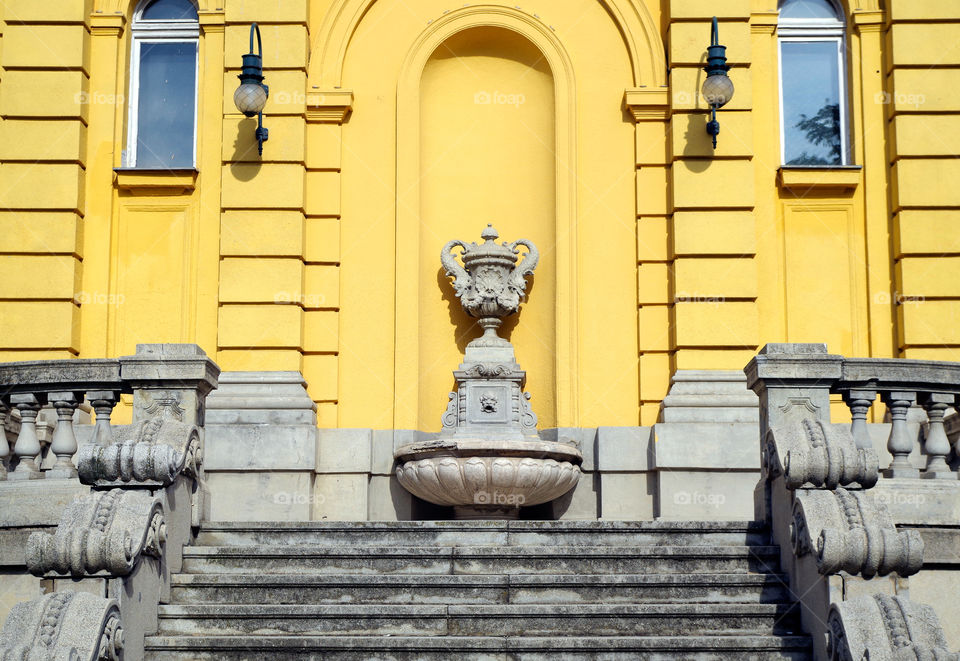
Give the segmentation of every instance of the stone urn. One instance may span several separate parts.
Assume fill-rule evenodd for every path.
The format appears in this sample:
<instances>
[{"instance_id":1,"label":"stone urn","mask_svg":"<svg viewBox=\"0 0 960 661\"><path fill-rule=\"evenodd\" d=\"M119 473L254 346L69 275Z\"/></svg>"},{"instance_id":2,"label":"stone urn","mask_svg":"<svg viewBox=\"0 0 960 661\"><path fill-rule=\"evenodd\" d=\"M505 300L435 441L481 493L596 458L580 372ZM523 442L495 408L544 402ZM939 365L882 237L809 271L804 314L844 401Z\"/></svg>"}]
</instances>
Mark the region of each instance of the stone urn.
<instances>
[{"instance_id":1,"label":"stone urn","mask_svg":"<svg viewBox=\"0 0 960 661\"><path fill-rule=\"evenodd\" d=\"M441 261L466 312L478 320L484 334L468 343L463 362L454 372L457 390L449 394L450 401L442 418L442 430L438 439L404 445L395 451L397 463L396 475L401 485L416 496L435 504L453 507L456 519L490 519L517 518L520 508L553 501L574 487L580 478L581 452L571 444L542 440L536 431L537 417L530 406L530 394L523 391L526 375L517 362L512 344L497 334L504 317L517 312L525 297L526 276L532 275L540 257L535 244L525 239L497 244L498 232L490 224L481 234L483 244L449 241L442 250ZM461 248L462 265L452 250ZM527 249L521 261L519 246Z\"/></svg>"}]
</instances>

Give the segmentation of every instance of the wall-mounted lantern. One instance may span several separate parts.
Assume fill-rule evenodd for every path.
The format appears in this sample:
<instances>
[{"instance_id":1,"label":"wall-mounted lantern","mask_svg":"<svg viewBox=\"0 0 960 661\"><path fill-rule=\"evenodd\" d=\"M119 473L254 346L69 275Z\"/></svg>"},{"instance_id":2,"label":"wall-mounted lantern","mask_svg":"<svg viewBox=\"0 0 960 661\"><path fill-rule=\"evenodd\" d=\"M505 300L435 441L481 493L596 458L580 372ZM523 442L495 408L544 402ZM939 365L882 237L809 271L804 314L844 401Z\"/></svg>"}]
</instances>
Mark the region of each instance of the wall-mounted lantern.
<instances>
[{"instance_id":1,"label":"wall-mounted lantern","mask_svg":"<svg viewBox=\"0 0 960 661\"><path fill-rule=\"evenodd\" d=\"M258 116L258 126L255 133L258 144L258 153L262 156L263 142L268 141L268 129L263 126L263 117L262 112L269 95L269 87L263 83L262 50L261 36L257 23L252 23L250 31L250 52L242 57L242 70L238 77L241 82L234 95L234 102L239 111L248 117ZM257 53L253 52L254 40L254 34L256 34L258 49Z\"/></svg>"},{"instance_id":2,"label":"wall-mounted lantern","mask_svg":"<svg viewBox=\"0 0 960 661\"><path fill-rule=\"evenodd\" d=\"M713 17L712 24L711 43L707 51L707 63L705 70L707 77L702 86L702 94L711 108L711 121L707 123L706 130L713 140L713 148L717 147L717 136L720 131L720 126L717 120L717 110L725 105L732 99L734 92L734 86L727 74L731 66L727 65L725 55L726 47L718 43L718 17Z\"/></svg>"}]
</instances>

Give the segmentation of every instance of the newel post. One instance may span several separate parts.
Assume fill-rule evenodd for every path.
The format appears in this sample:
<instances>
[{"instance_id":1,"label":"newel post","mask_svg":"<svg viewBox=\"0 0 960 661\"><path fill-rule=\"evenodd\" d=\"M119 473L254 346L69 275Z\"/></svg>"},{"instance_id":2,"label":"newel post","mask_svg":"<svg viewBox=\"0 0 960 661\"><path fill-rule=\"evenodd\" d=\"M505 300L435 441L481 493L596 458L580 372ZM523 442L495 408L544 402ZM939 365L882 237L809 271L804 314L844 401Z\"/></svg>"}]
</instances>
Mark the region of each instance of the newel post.
<instances>
[{"instance_id":1,"label":"newel post","mask_svg":"<svg viewBox=\"0 0 960 661\"><path fill-rule=\"evenodd\" d=\"M760 437L764 477L755 496L756 517L759 521L768 518L770 505L769 469L766 451L766 438L769 430L791 422L797 422L808 419L830 423L830 387L841 378L843 356L828 354L826 344L785 344L768 344L744 367L748 387L758 395L760 407Z\"/></svg>"},{"instance_id":2,"label":"newel post","mask_svg":"<svg viewBox=\"0 0 960 661\"><path fill-rule=\"evenodd\" d=\"M159 414L168 415L180 421L202 427L204 422L205 402L207 394L217 387L220 369L199 346L192 344L138 344L136 355L120 357L121 379L132 387L134 396L133 407L133 423L144 420Z\"/></svg>"}]
</instances>

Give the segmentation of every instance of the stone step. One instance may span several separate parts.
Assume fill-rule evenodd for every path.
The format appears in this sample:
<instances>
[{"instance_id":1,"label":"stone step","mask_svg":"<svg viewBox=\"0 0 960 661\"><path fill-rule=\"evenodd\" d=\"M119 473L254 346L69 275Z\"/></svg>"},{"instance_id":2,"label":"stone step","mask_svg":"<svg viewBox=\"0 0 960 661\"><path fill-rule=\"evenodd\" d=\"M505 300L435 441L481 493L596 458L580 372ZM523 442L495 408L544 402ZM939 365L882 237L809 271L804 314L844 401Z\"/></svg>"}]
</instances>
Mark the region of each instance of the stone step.
<instances>
[{"instance_id":1,"label":"stone step","mask_svg":"<svg viewBox=\"0 0 960 661\"><path fill-rule=\"evenodd\" d=\"M261 661L267 657L272 661L317 661L375 659L379 661L448 660L468 657L473 661L501 661L521 659L525 661L562 661L586 659L623 660L641 658L654 661L677 661L681 659L753 661L783 660L811 661L810 642L806 636L712 635L704 636L654 636L536 637L382 636L151 636L146 641L146 661L181 661L187 657L192 661Z\"/></svg>"},{"instance_id":2,"label":"stone step","mask_svg":"<svg viewBox=\"0 0 960 661\"><path fill-rule=\"evenodd\" d=\"M546 604L581 603L626 604L641 602L779 603L789 599L788 578L783 574L735 573L694 574L680 573L657 574L583 575L572 574L424 575L405 574L355 575L232 573L176 574L171 577L172 601L177 604L201 603L272 604Z\"/></svg>"},{"instance_id":3,"label":"stone step","mask_svg":"<svg viewBox=\"0 0 960 661\"><path fill-rule=\"evenodd\" d=\"M160 634L166 635L318 635L519 636L523 635L602 636L696 635L746 633L765 634L799 634L795 608L785 604L684 604L663 603L654 604L466 605L322 605L212 604L160 606Z\"/></svg>"},{"instance_id":4,"label":"stone step","mask_svg":"<svg viewBox=\"0 0 960 661\"><path fill-rule=\"evenodd\" d=\"M583 521L406 521L398 522L204 522L195 543L206 546L269 545L359 546L364 545L396 546L403 545L437 546L480 545L603 545L624 546L702 544L717 545L761 545L769 543L769 533L765 525L759 522Z\"/></svg>"},{"instance_id":5,"label":"stone step","mask_svg":"<svg viewBox=\"0 0 960 661\"><path fill-rule=\"evenodd\" d=\"M260 572L264 573L375 574L409 573L424 574L568 573L581 574L688 573L732 573L740 571L775 571L778 565L778 548L771 546L629 546L551 546L365 547L336 547L294 546L186 547L183 554L183 572L188 573Z\"/></svg>"}]
</instances>

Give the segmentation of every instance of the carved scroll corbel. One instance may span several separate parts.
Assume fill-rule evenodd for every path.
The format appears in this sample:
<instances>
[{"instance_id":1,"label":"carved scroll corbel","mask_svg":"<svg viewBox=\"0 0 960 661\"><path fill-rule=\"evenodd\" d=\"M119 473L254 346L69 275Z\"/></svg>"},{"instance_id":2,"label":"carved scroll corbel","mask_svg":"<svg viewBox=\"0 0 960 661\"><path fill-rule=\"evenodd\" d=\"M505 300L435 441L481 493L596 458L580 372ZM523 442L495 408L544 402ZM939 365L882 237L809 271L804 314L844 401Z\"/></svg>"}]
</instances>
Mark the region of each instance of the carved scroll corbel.
<instances>
[{"instance_id":1,"label":"carved scroll corbel","mask_svg":"<svg viewBox=\"0 0 960 661\"><path fill-rule=\"evenodd\" d=\"M787 488L793 490L806 486L834 489L840 486L858 485L868 489L877 483L879 460L873 448L859 448L846 425L834 425L811 419L805 419L798 422L770 429L767 433L763 446L763 467L769 480L782 474Z\"/></svg>"},{"instance_id":2,"label":"carved scroll corbel","mask_svg":"<svg viewBox=\"0 0 960 661\"><path fill-rule=\"evenodd\" d=\"M115 441L107 445L92 444L84 445L78 453L78 472L82 483L100 486L168 486L181 474L197 477L200 463L200 442L199 431L196 426L180 422L169 416L157 416L126 427L115 428Z\"/></svg>"},{"instance_id":3,"label":"carved scroll corbel","mask_svg":"<svg viewBox=\"0 0 960 661\"><path fill-rule=\"evenodd\" d=\"M840 602L831 606L828 618L828 640L827 653L831 661L908 661L960 661L960 654L949 651L944 633L934 610L927 605L914 603L905 598L886 595L871 595Z\"/></svg>"},{"instance_id":4,"label":"carved scroll corbel","mask_svg":"<svg viewBox=\"0 0 960 661\"><path fill-rule=\"evenodd\" d=\"M796 555L801 557L815 551L819 574L827 575L843 571L869 579L877 575L883 576L895 572L903 578L918 572L923 565L923 541L916 530L897 530L885 508L864 491L847 491L841 488L834 491L820 490L798 491L794 502L793 521L791 535Z\"/></svg>"},{"instance_id":5,"label":"carved scroll corbel","mask_svg":"<svg viewBox=\"0 0 960 661\"><path fill-rule=\"evenodd\" d=\"M159 499L144 491L114 489L109 491L95 491L67 507L54 534L34 531L28 539L26 554L27 568L33 575L42 576L50 573L62 575L69 574L76 578L101 574L125 576L131 573L142 555L161 557L166 537L163 508Z\"/></svg>"},{"instance_id":6,"label":"carved scroll corbel","mask_svg":"<svg viewBox=\"0 0 960 661\"><path fill-rule=\"evenodd\" d=\"M123 648L123 632L118 605L115 601L82 592L62 591L49 594L14 606L0 634L0 661L119 661Z\"/></svg>"}]
</instances>

